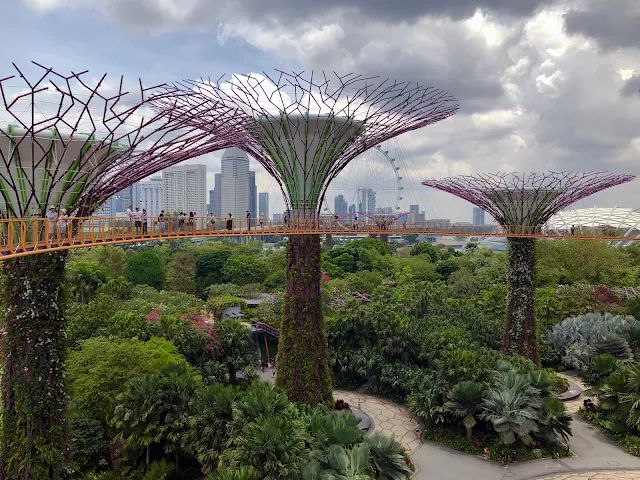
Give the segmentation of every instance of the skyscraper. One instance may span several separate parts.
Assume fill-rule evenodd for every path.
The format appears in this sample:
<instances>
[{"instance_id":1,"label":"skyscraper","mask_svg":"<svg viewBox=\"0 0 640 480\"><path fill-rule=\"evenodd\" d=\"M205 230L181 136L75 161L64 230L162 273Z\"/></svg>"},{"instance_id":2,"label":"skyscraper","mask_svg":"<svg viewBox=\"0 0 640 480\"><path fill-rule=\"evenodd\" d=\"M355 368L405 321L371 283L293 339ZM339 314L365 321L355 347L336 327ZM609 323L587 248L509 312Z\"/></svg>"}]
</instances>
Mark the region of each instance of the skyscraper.
<instances>
[{"instance_id":1,"label":"skyscraper","mask_svg":"<svg viewBox=\"0 0 640 480\"><path fill-rule=\"evenodd\" d=\"M363 188L358 190L359 211L365 213L376 213L376 193L373 189L369 188Z\"/></svg>"},{"instance_id":2,"label":"skyscraper","mask_svg":"<svg viewBox=\"0 0 640 480\"><path fill-rule=\"evenodd\" d=\"M412 222L416 222L417 216L420 214L419 205L410 205L409 208L409 220Z\"/></svg>"},{"instance_id":3,"label":"skyscraper","mask_svg":"<svg viewBox=\"0 0 640 480\"><path fill-rule=\"evenodd\" d=\"M138 206L142 209L146 209L148 217L154 217L158 216L163 208L162 197L162 191L163 181L161 177L152 177L150 181L142 181L138 182L138 203L133 206Z\"/></svg>"},{"instance_id":4,"label":"skyscraper","mask_svg":"<svg viewBox=\"0 0 640 480\"><path fill-rule=\"evenodd\" d=\"M259 198L259 202L258 215L264 215L264 218L268 220L269 218L269 193L267 192L260 192L258 196Z\"/></svg>"},{"instance_id":5,"label":"skyscraper","mask_svg":"<svg viewBox=\"0 0 640 480\"><path fill-rule=\"evenodd\" d=\"M354 219L357 215L356 205L355 204L351 204L348 210L349 218Z\"/></svg>"},{"instance_id":6,"label":"skyscraper","mask_svg":"<svg viewBox=\"0 0 640 480\"><path fill-rule=\"evenodd\" d=\"M250 209L250 186L249 159L247 153L236 147L226 149L223 155L221 165L221 199L220 203L221 207L221 216L226 217L230 212L237 219L245 219L246 211Z\"/></svg>"},{"instance_id":7,"label":"skyscraper","mask_svg":"<svg viewBox=\"0 0 640 480\"><path fill-rule=\"evenodd\" d=\"M162 175L162 203L165 210L169 215L181 212L187 213L194 212L199 216L204 216L206 212L206 165L179 165L163 170Z\"/></svg>"},{"instance_id":8,"label":"skyscraper","mask_svg":"<svg viewBox=\"0 0 640 480\"><path fill-rule=\"evenodd\" d=\"M334 213L337 214L347 214L348 212L348 204L343 195L339 194L341 195L337 195L334 199Z\"/></svg>"},{"instance_id":9,"label":"skyscraper","mask_svg":"<svg viewBox=\"0 0 640 480\"><path fill-rule=\"evenodd\" d=\"M211 213L216 217L222 217L221 208L222 179L222 173L216 173L214 177L214 189L210 191L210 205Z\"/></svg>"},{"instance_id":10,"label":"skyscraper","mask_svg":"<svg viewBox=\"0 0 640 480\"><path fill-rule=\"evenodd\" d=\"M485 223L485 213L483 209L478 207L474 207L473 210L473 225L484 225Z\"/></svg>"},{"instance_id":11,"label":"skyscraper","mask_svg":"<svg viewBox=\"0 0 640 480\"><path fill-rule=\"evenodd\" d=\"M258 215L258 195L256 181L256 171L249 171L249 210L252 218L256 218Z\"/></svg>"}]
</instances>

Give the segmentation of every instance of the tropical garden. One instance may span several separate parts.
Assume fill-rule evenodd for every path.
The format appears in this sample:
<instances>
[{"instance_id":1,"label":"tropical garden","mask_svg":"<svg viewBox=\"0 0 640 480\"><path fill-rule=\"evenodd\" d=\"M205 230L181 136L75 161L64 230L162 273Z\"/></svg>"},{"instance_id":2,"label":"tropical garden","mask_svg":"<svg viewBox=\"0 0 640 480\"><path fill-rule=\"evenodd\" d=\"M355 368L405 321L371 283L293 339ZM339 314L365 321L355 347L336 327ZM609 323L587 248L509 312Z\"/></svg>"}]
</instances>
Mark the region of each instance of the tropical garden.
<instances>
[{"instance_id":1,"label":"tropical garden","mask_svg":"<svg viewBox=\"0 0 640 480\"><path fill-rule=\"evenodd\" d=\"M284 392L258 379L259 361L267 356L264 344L253 337L248 322L255 319L279 329L284 307L286 251L251 241L247 243L170 241L124 248L104 247L71 251L65 271L66 299L69 469L65 478L113 480L126 479L400 479L412 477L413 464L397 440L378 433L364 435L344 402L312 406L289 401ZM640 321L640 299L633 294L640 271L640 247L618 247L595 241L542 241L536 245L535 312L540 364L501 351L507 296L507 257L470 243L463 252L409 238L403 243L387 243L367 238L336 245L322 254L322 307L326 315L334 387L368 392L407 405L423 426L423 438L501 462L570 455L565 443L571 432L571 417L557 396L568 389L567 379L557 373L572 369L591 387L581 415L633 453L640 456ZM224 313L232 305L240 309L241 318L227 318ZM247 305L257 297L263 298L254 309Z\"/></svg>"}]
</instances>

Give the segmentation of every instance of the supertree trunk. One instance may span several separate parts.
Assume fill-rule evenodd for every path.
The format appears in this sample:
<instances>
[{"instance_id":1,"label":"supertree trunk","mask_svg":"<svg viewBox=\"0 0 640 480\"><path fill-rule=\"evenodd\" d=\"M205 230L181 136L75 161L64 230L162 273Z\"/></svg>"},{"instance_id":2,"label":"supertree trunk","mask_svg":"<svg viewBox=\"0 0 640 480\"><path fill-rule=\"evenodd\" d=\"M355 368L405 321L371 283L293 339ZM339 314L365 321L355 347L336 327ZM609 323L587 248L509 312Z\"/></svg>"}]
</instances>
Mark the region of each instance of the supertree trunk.
<instances>
[{"instance_id":1,"label":"supertree trunk","mask_svg":"<svg viewBox=\"0 0 640 480\"><path fill-rule=\"evenodd\" d=\"M4 263L4 271L7 278L5 298L6 312L6 334L3 340L4 353L3 392L3 415L0 463L1 480L24 480L57 479L62 477L67 458L66 437L66 410L64 380L65 334L62 288L66 255L62 253L42 254L9 260Z\"/></svg>"},{"instance_id":2,"label":"supertree trunk","mask_svg":"<svg viewBox=\"0 0 640 480\"><path fill-rule=\"evenodd\" d=\"M333 247L333 239L332 234L326 234L325 243L325 247L327 250L331 250Z\"/></svg>"},{"instance_id":3,"label":"supertree trunk","mask_svg":"<svg viewBox=\"0 0 640 480\"><path fill-rule=\"evenodd\" d=\"M502 350L509 355L517 354L527 358L536 364L539 363L535 320L534 313L534 253L535 239L530 238L508 237L508 288L507 311L507 325L502 340Z\"/></svg>"},{"instance_id":4,"label":"supertree trunk","mask_svg":"<svg viewBox=\"0 0 640 480\"><path fill-rule=\"evenodd\" d=\"M321 277L320 262L321 247L319 235L291 235L288 242L287 251L288 263L284 314L278 348L277 362L276 385L284 389L292 401L315 405L321 403L332 404L332 382L325 321L323 313L320 286Z\"/></svg>"}]
</instances>

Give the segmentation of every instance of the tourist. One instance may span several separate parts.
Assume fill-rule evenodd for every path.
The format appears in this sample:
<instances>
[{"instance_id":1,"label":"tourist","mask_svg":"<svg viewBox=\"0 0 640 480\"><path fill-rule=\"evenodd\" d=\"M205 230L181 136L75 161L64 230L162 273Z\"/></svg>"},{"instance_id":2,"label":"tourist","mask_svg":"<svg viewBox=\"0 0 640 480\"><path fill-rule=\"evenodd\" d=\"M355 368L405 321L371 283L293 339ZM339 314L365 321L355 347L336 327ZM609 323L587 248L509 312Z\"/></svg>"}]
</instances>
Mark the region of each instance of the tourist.
<instances>
[{"instance_id":1,"label":"tourist","mask_svg":"<svg viewBox=\"0 0 640 480\"><path fill-rule=\"evenodd\" d=\"M231 231L232 231L233 227L233 217L231 213L228 214L228 218L226 221L226 230Z\"/></svg>"},{"instance_id":2,"label":"tourist","mask_svg":"<svg viewBox=\"0 0 640 480\"><path fill-rule=\"evenodd\" d=\"M353 229L356 230L358 229L358 218L357 215L354 219L353 224Z\"/></svg>"},{"instance_id":3,"label":"tourist","mask_svg":"<svg viewBox=\"0 0 640 480\"><path fill-rule=\"evenodd\" d=\"M209 213L208 218L209 231L214 231L215 229L215 225L216 223L215 218L213 215L213 213Z\"/></svg>"},{"instance_id":4,"label":"tourist","mask_svg":"<svg viewBox=\"0 0 640 480\"><path fill-rule=\"evenodd\" d=\"M193 234L195 231L195 212L189 212L188 223L187 221L189 232Z\"/></svg>"},{"instance_id":5,"label":"tourist","mask_svg":"<svg viewBox=\"0 0 640 480\"><path fill-rule=\"evenodd\" d=\"M184 212L181 211L178 216L178 231L181 232L183 230L185 222L185 216Z\"/></svg>"},{"instance_id":6,"label":"tourist","mask_svg":"<svg viewBox=\"0 0 640 480\"><path fill-rule=\"evenodd\" d=\"M247 210L246 213L246 219L247 231L250 231L251 221L251 214L249 210Z\"/></svg>"},{"instance_id":7,"label":"tourist","mask_svg":"<svg viewBox=\"0 0 640 480\"><path fill-rule=\"evenodd\" d=\"M49 241L52 243L56 235L57 228L56 228L58 216L56 213L56 209L55 206L51 205L46 213L46 217L48 221L49 235Z\"/></svg>"},{"instance_id":8,"label":"tourist","mask_svg":"<svg viewBox=\"0 0 640 480\"><path fill-rule=\"evenodd\" d=\"M132 209L132 205L129 205L127 209L126 214L127 219L126 220L128 223L128 230L130 234L133 233L133 223L134 215Z\"/></svg>"},{"instance_id":9,"label":"tourist","mask_svg":"<svg viewBox=\"0 0 640 480\"><path fill-rule=\"evenodd\" d=\"M148 227L147 226L148 215L147 214L146 208L143 208L141 216L142 226L142 234L145 235L147 234Z\"/></svg>"},{"instance_id":10,"label":"tourist","mask_svg":"<svg viewBox=\"0 0 640 480\"><path fill-rule=\"evenodd\" d=\"M421 438L422 432L422 428L420 423L418 422L415 427L414 432L416 434L417 438Z\"/></svg>"},{"instance_id":11,"label":"tourist","mask_svg":"<svg viewBox=\"0 0 640 480\"><path fill-rule=\"evenodd\" d=\"M63 208L62 208L58 217L59 224L60 234L63 240L67 236L68 228L68 219L67 210Z\"/></svg>"},{"instance_id":12,"label":"tourist","mask_svg":"<svg viewBox=\"0 0 640 480\"><path fill-rule=\"evenodd\" d=\"M141 212L139 207L135 207L135 211L133 214L135 225L135 230L137 236L141 233L142 219L142 212Z\"/></svg>"},{"instance_id":13,"label":"tourist","mask_svg":"<svg viewBox=\"0 0 640 480\"><path fill-rule=\"evenodd\" d=\"M570 232L571 236L575 236L575 229L574 225L571 225L570 230Z\"/></svg>"},{"instance_id":14,"label":"tourist","mask_svg":"<svg viewBox=\"0 0 640 480\"><path fill-rule=\"evenodd\" d=\"M161 233L165 233L167 224L166 225L165 211L163 210L162 209L158 217L157 222L159 224L160 230Z\"/></svg>"},{"instance_id":15,"label":"tourist","mask_svg":"<svg viewBox=\"0 0 640 480\"><path fill-rule=\"evenodd\" d=\"M259 218L259 223L262 230L264 230L264 222L265 218L263 213L260 213Z\"/></svg>"}]
</instances>

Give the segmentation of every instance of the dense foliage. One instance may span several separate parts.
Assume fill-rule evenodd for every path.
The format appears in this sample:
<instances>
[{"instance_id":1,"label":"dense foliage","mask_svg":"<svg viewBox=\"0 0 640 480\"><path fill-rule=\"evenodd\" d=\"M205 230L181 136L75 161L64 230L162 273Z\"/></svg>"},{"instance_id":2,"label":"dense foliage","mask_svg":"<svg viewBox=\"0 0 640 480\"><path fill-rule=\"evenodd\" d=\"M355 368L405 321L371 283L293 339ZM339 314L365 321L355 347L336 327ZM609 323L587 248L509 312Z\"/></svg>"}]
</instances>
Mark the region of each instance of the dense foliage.
<instances>
[{"instance_id":1,"label":"dense foliage","mask_svg":"<svg viewBox=\"0 0 640 480\"><path fill-rule=\"evenodd\" d=\"M423 242L407 247L366 238L338 245L324 252L315 265L326 275L312 303L287 305L284 293L289 257L284 249L264 251L261 244L166 242L128 248L108 247L71 251L66 269L53 272L67 293L66 337L61 308L29 319L29 328L19 322L7 325L31 335L38 332L56 340L49 350L28 350L24 356L42 352L57 361L68 350L66 381L68 388L68 429L35 432L43 439L56 437L59 449L45 450L31 472L64 463L62 434L69 440L71 464L65 475L90 480L197 478L223 479L304 478L409 478L411 465L398 442L378 434L364 438L348 412L329 411L330 376L341 387L362 389L407 404L425 427L425 437L501 462L567 454L560 443L570 432L570 418L554 395L569 386L553 369L574 368L592 387L593 399L581 414L635 454L640 453L638 363L640 328L632 316L640 313L640 301L618 289L637 285L640 259L637 247L621 248L598 242L548 241L537 242L533 310L542 369L523 357L499 352L507 317L507 257L472 245L462 253ZM310 407L291 402L284 392L255 381L259 353L248 324L253 318L295 334L295 322L311 308L327 314L326 341L322 325L315 325L318 345L328 343L331 372L299 377L301 391L312 392L325 406ZM5 362L5 406L10 385L15 397L37 391L35 371ZM313 367L315 357L302 350L286 356L281 347L278 360L281 373L293 372L284 361L285 357L304 370ZM4 418L3 437L24 441L16 432L35 417L30 413ZM62 368L56 371L55 396L45 402L47 419L64 399ZM2 278L12 287L4 301L20 316L31 309L12 298L18 278ZM226 310L238 305L241 318L226 318ZM274 338L267 343L272 356L277 349Z\"/></svg>"}]
</instances>

